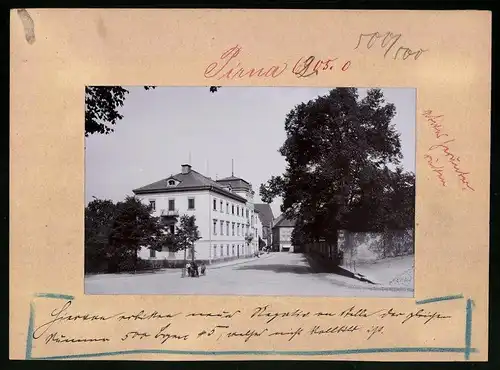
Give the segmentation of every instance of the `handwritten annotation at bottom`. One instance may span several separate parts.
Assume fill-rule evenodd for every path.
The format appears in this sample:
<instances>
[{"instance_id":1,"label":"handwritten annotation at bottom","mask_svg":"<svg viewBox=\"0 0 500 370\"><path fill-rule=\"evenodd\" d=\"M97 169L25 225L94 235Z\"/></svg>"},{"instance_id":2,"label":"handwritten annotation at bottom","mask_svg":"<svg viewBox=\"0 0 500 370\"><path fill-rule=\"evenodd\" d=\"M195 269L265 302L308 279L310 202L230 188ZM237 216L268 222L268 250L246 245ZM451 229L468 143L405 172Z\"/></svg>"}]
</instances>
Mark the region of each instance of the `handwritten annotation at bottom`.
<instances>
[{"instance_id":1,"label":"handwritten annotation at bottom","mask_svg":"<svg viewBox=\"0 0 500 370\"><path fill-rule=\"evenodd\" d=\"M204 341L211 340L218 342L232 342L239 341L245 343L264 337L275 338L289 342L305 337L358 336L367 341L375 337L385 335L390 328L412 324L428 326L439 321L450 320L451 316L438 311L419 308L411 311L400 311L391 307L374 310L356 306L351 306L335 311L307 311L300 309L288 311L278 311L267 305L242 310L209 312L164 312L141 310L133 313L121 312L106 315L86 312L75 312L72 301L66 301L46 315L38 317L32 336L34 343L41 342L46 345L55 346L64 343L84 344L89 343L127 343L134 345L141 343L163 345L174 342ZM79 331L87 333L103 333L98 335L78 335ZM93 325L91 331L84 325Z\"/></svg>"}]
</instances>

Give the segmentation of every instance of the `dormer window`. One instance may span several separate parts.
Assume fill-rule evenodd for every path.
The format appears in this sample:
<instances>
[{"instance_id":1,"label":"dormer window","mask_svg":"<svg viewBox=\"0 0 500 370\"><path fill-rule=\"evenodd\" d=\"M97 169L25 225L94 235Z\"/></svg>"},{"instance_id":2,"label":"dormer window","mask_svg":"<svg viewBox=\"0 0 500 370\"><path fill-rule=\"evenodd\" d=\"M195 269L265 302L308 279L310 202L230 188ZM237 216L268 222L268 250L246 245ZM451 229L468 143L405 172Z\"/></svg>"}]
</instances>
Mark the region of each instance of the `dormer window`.
<instances>
[{"instance_id":1,"label":"dormer window","mask_svg":"<svg viewBox=\"0 0 500 370\"><path fill-rule=\"evenodd\" d=\"M176 185L176 181L172 179L170 179L170 181L169 179L167 183L168 185L169 186L174 186Z\"/></svg>"}]
</instances>

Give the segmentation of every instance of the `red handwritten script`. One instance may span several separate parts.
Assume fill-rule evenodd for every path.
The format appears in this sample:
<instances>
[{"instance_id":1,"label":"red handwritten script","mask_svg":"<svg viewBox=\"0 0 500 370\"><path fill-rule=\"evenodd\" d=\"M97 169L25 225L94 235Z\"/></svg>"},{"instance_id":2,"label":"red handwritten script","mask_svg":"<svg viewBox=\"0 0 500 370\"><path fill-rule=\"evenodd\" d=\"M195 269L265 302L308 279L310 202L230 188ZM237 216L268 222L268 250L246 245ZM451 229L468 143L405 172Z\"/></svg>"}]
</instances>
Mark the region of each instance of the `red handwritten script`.
<instances>
[{"instance_id":1,"label":"red handwritten script","mask_svg":"<svg viewBox=\"0 0 500 370\"><path fill-rule=\"evenodd\" d=\"M411 57L414 60L418 60L420 56L428 50L420 48L415 51L408 47L399 45L398 43L403 35L401 34L396 34L389 32L382 34L378 32L372 32L374 33L360 34L355 50L361 46L362 48L371 49L374 45L378 49L382 49L384 51L383 57L386 58L386 57L392 49L392 59L397 60L406 60ZM399 47L395 49L397 43Z\"/></svg>"},{"instance_id":2,"label":"red handwritten script","mask_svg":"<svg viewBox=\"0 0 500 370\"><path fill-rule=\"evenodd\" d=\"M242 51L242 46L236 45L223 52L218 61L210 63L206 68L204 74L205 78L214 78L218 80L226 79L230 80L239 79L250 77L269 78L275 78L287 71L289 65L287 61L271 65L254 67L244 66L238 57ZM350 60L340 61L338 57L318 58L314 56L300 57L295 63L291 71L297 78L304 78L317 75L322 71L337 71L346 72L349 68L351 64Z\"/></svg>"},{"instance_id":3,"label":"red handwritten script","mask_svg":"<svg viewBox=\"0 0 500 370\"><path fill-rule=\"evenodd\" d=\"M291 72L298 77L303 78L319 74L319 72L324 71L331 71L335 70L343 72L347 71L351 65L351 60L343 61L339 61L339 58L335 58L319 59L314 56L310 56L306 58L301 57L295 64Z\"/></svg>"},{"instance_id":4,"label":"red handwritten script","mask_svg":"<svg viewBox=\"0 0 500 370\"><path fill-rule=\"evenodd\" d=\"M438 144L431 145L424 156L430 169L435 173L442 186L447 186L447 182L444 173L444 165L439 160L441 159L451 165L453 175L457 176L462 186L462 190L476 191L470 184L468 177L471 173L463 171L460 167L460 157L454 153L450 147L450 143L456 142L456 138L449 138L449 134L445 132L442 123L444 116L442 115L434 115L431 110L425 110L423 114L433 131L434 137L441 140ZM448 139L440 139L445 137Z\"/></svg>"}]
</instances>

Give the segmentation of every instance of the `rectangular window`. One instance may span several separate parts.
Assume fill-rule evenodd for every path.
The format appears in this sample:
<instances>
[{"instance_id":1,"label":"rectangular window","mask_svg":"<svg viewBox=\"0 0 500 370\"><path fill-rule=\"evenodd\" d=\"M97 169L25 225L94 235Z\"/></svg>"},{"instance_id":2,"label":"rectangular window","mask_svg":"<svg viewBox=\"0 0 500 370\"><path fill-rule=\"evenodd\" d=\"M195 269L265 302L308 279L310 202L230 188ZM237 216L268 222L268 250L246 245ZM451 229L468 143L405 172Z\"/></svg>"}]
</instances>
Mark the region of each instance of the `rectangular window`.
<instances>
[{"instance_id":1,"label":"rectangular window","mask_svg":"<svg viewBox=\"0 0 500 370\"><path fill-rule=\"evenodd\" d=\"M216 258L217 256L217 247L215 244L213 247L213 257Z\"/></svg>"},{"instance_id":2,"label":"rectangular window","mask_svg":"<svg viewBox=\"0 0 500 370\"><path fill-rule=\"evenodd\" d=\"M174 234L175 232L175 225L170 225L169 228L171 234Z\"/></svg>"},{"instance_id":3,"label":"rectangular window","mask_svg":"<svg viewBox=\"0 0 500 370\"><path fill-rule=\"evenodd\" d=\"M229 236L230 234L230 222L228 221L226 221L226 235Z\"/></svg>"},{"instance_id":4,"label":"rectangular window","mask_svg":"<svg viewBox=\"0 0 500 370\"><path fill-rule=\"evenodd\" d=\"M235 224L233 221L232 226L232 236L235 236Z\"/></svg>"},{"instance_id":5,"label":"rectangular window","mask_svg":"<svg viewBox=\"0 0 500 370\"><path fill-rule=\"evenodd\" d=\"M228 243L226 250L227 254L226 252L226 255L229 256L229 249L230 245Z\"/></svg>"},{"instance_id":6,"label":"rectangular window","mask_svg":"<svg viewBox=\"0 0 500 370\"><path fill-rule=\"evenodd\" d=\"M217 209L217 200L215 199L213 199L213 210L216 211Z\"/></svg>"},{"instance_id":7,"label":"rectangular window","mask_svg":"<svg viewBox=\"0 0 500 370\"><path fill-rule=\"evenodd\" d=\"M220 212L223 212L223 202L221 199L220 204Z\"/></svg>"},{"instance_id":8,"label":"rectangular window","mask_svg":"<svg viewBox=\"0 0 500 370\"><path fill-rule=\"evenodd\" d=\"M226 214L229 214L229 204L230 203L226 202Z\"/></svg>"},{"instance_id":9,"label":"rectangular window","mask_svg":"<svg viewBox=\"0 0 500 370\"><path fill-rule=\"evenodd\" d=\"M150 258L155 258L156 256L156 251L154 249L150 249Z\"/></svg>"},{"instance_id":10,"label":"rectangular window","mask_svg":"<svg viewBox=\"0 0 500 370\"><path fill-rule=\"evenodd\" d=\"M213 222L213 234L216 235L217 235L217 220L214 219Z\"/></svg>"},{"instance_id":11,"label":"rectangular window","mask_svg":"<svg viewBox=\"0 0 500 370\"><path fill-rule=\"evenodd\" d=\"M151 200L149 201L151 209L154 211L156 211L156 204L155 200Z\"/></svg>"},{"instance_id":12,"label":"rectangular window","mask_svg":"<svg viewBox=\"0 0 500 370\"><path fill-rule=\"evenodd\" d=\"M224 235L223 227L224 225L224 221L221 220L220 223L220 235Z\"/></svg>"},{"instance_id":13,"label":"rectangular window","mask_svg":"<svg viewBox=\"0 0 500 370\"><path fill-rule=\"evenodd\" d=\"M169 199L168 204L168 210L170 211L174 211L175 209L175 199Z\"/></svg>"},{"instance_id":14,"label":"rectangular window","mask_svg":"<svg viewBox=\"0 0 500 370\"><path fill-rule=\"evenodd\" d=\"M232 213L234 216L235 210L234 204L233 203L231 207L232 209Z\"/></svg>"},{"instance_id":15,"label":"rectangular window","mask_svg":"<svg viewBox=\"0 0 500 370\"><path fill-rule=\"evenodd\" d=\"M246 213L246 217L248 220L249 216L249 211L247 208Z\"/></svg>"},{"instance_id":16,"label":"rectangular window","mask_svg":"<svg viewBox=\"0 0 500 370\"><path fill-rule=\"evenodd\" d=\"M223 246L222 244L220 247L220 256L223 257L224 253Z\"/></svg>"},{"instance_id":17,"label":"rectangular window","mask_svg":"<svg viewBox=\"0 0 500 370\"><path fill-rule=\"evenodd\" d=\"M239 216L239 206L237 206L237 216Z\"/></svg>"},{"instance_id":18,"label":"rectangular window","mask_svg":"<svg viewBox=\"0 0 500 370\"><path fill-rule=\"evenodd\" d=\"M237 236L241 235L240 234L240 225L238 222L237 227Z\"/></svg>"},{"instance_id":19,"label":"rectangular window","mask_svg":"<svg viewBox=\"0 0 500 370\"><path fill-rule=\"evenodd\" d=\"M234 257L235 253L235 245L232 245L232 254Z\"/></svg>"},{"instance_id":20,"label":"rectangular window","mask_svg":"<svg viewBox=\"0 0 500 370\"><path fill-rule=\"evenodd\" d=\"M188 198L188 210L194 210L195 208L195 199L193 198Z\"/></svg>"}]
</instances>

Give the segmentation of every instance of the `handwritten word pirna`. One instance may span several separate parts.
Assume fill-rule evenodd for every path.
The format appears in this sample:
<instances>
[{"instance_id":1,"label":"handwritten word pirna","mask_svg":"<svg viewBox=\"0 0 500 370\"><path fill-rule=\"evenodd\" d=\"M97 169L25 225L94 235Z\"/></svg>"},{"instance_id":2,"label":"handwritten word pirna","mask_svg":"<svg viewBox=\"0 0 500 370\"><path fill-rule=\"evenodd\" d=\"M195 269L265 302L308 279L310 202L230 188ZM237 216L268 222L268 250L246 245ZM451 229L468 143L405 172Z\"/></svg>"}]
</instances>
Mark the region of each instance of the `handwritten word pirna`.
<instances>
[{"instance_id":1,"label":"handwritten word pirna","mask_svg":"<svg viewBox=\"0 0 500 370\"><path fill-rule=\"evenodd\" d=\"M209 79L226 80L233 80L256 77L261 78L271 78L273 79L278 77L288 70L289 65L289 61L284 61L270 65L262 66L245 66L239 57L243 47L236 45L223 52L218 60L211 63L207 66L204 72L204 76ZM352 64L350 60L340 61L338 57L319 58L315 56L302 56L295 62L291 71L297 78L304 78L317 75L323 71L334 71L346 72Z\"/></svg>"}]
</instances>

